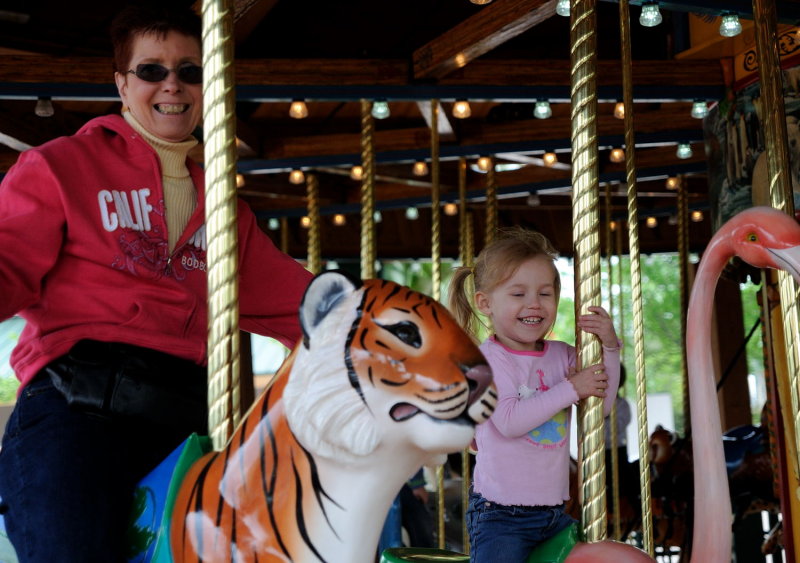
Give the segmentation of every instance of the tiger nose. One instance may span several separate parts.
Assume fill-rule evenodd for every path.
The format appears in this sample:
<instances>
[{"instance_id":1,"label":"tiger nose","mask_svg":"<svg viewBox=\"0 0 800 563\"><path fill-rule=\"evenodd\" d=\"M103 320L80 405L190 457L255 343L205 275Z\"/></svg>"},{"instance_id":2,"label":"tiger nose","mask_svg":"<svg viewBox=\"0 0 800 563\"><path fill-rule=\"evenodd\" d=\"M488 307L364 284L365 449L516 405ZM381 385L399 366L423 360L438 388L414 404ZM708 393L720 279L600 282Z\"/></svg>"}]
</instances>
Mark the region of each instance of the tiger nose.
<instances>
[{"instance_id":1,"label":"tiger nose","mask_svg":"<svg viewBox=\"0 0 800 563\"><path fill-rule=\"evenodd\" d=\"M470 391L469 396L469 404L471 404L480 397L481 397L486 389L492 383L492 373L490 367L485 364L480 364L471 367L466 371L465 376L467 379Z\"/></svg>"}]
</instances>

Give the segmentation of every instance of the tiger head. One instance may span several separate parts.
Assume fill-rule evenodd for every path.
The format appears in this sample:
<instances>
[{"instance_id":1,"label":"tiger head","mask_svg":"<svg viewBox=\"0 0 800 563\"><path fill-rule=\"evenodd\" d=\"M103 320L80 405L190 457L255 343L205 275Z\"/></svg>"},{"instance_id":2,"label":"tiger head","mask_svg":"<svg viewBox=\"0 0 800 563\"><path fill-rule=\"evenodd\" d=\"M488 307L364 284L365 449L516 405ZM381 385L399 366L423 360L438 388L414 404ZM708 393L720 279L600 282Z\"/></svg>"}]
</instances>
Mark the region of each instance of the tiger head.
<instances>
[{"instance_id":1,"label":"tiger head","mask_svg":"<svg viewBox=\"0 0 800 563\"><path fill-rule=\"evenodd\" d=\"M297 351L283 397L289 426L302 445L317 455L341 461L355 461L374 452L380 446L394 449L413 448L430 458L466 447L472 438L475 425L488 419L493 411L497 397L487 362L475 344L442 305L427 296L389 281L368 280L362 284L338 272L325 272L314 279L307 290L300 308L300 317L304 338Z\"/></svg>"}]
</instances>

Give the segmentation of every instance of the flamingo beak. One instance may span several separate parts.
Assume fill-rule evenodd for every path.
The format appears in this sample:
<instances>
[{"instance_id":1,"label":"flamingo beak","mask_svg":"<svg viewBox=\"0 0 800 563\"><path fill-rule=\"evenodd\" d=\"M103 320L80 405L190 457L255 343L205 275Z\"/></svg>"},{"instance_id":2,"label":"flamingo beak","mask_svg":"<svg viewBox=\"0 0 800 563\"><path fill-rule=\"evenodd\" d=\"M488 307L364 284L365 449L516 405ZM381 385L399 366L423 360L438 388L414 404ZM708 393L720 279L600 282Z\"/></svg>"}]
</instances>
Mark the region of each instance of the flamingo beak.
<instances>
[{"instance_id":1,"label":"flamingo beak","mask_svg":"<svg viewBox=\"0 0 800 563\"><path fill-rule=\"evenodd\" d=\"M782 249L768 248L768 251L774 259L776 266L792 275L796 282L800 285L800 246L794 246Z\"/></svg>"}]
</instances>

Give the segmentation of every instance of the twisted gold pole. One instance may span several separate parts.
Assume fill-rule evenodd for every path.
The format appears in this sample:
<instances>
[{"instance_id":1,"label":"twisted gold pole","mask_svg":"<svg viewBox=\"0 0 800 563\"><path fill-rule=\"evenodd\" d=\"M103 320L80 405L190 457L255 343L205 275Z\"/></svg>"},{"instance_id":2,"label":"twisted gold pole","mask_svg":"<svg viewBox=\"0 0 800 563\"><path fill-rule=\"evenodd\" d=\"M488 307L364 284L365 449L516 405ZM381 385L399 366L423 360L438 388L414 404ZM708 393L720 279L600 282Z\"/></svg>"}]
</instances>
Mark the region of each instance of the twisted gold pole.
<instances>
[{"instance_id":1,"label":"twisted gold pole","mask_svg":"<svg viewBox=\"0 0 800 563\"><path fill-rule=\"evenodd\" d=\"M361 191L361 279L368 279L375 278L376 249L375 245L374 196L375 173L374 136L374 120L371 113L372 107L372 102L367 100L361 100L361 156L363 172Z\"/></svg>"},{"instance_id":2,"label":"twisted gold pole","mask_svg":"<svg viewBox=\"0 0 800 563\"><path fill-rule=\"evenodd\" d=\"M632 310L636 380L636 403L638 424L639 468L643 542L644 550L653 558L654 549L649 454L649 442L646 400L646 389L641 271L638 211L638 192L636 176L636 156L635 151L631 43L629 1L620 0L619 7L623 77L623 101L625 108L624 124L625 130L629 244ZM618 251L622 254L621 233ZM623 278L620 274L620 286Z\"/></svg>"},{"instance_id":3,"label":"twisted gold pole","mask_svg":"<svg viewBox=\"0 0 800 563\"><path fill-rule=\"evenodd\" d=\"M307 257L308 259L307 268L311 273L316 274L321 273L321 238L320 234L321 228L320 213L319 190L319 181L316 174L306 174L307 200L307 211L310 222L308 234L308 242Z\"/></svg>"},{"instance_id":4,"label":"twisted gold pole","mask_svg":"<svg viewBox=\"0 0 800 563\"><path fill-rule=\"evenodd\" d=\"M573 238L575 246L576 317L587 312L587 307L601 305L598 223L599 178L596 118L597 108L595 67L596 55L596 23L595 0L572 0L570 37L571 49L571 134L573 161ZM592 397L582 401L579 406L579 433L581 444L580 467L582 499L582 522L587 542L602 541L606 536L606 508L602 398ZM602 362L601 346L597 338L585 338L580 331L576 331L577 370Z\"/></svg>"},{"instance_id":5,"label":"twisted gold pole","mask_svg":"<svg viewBox=\"0 0 800 563\"><path fill-rule=\"evenodd\" d=\"M497 189L495 173L495 160L492 156L490 168L487 170L486 177L486 233L485 242L487 244L494 240L498 227L498 208Z\"/></svg>"},{"instance_id":6,"label":"twisted gold pole","mask_svg":"<svg viewBox=\"0 0 800 563\"><path fill-rule=\"evenodd\" d=\"M690 293L689 272L688 266L689 262L688 233L689 222L688 199L683 180L679 176L679 181L677 197L678 247L680 280L681 334L681 342L685 345L681 347L681 374L683 403L684 435L687 436L691 435L691 419L690 412L691 398L689 392L688 367L688 358L685 344L686 342L688 307Z\"/></svg>"},{"instance_id":7,"label":"twisted gold pole","mask_svg":"<svg viewBox=\"0 0 800 563\"><path fill-rule=\"evenodd\" d=\"M208 266L208 322L209 432L214 450L222 450L240 417L239 363L237 231L237 205L235 183L236 164L235 141L235 100L233 86L233 45L232 41L233 17L229 2L222 0L204 0L202 8L203 32L202 36L204 79L203 87L205 148L207 256Z\"/></svg>"},{"instance_id":8,"label":"twisted gold pole","mask_svg":"<svg viewBox=\"0 0 800 563\"><path fill-rule=\"evenodd\" d=\"M466 158L459 158L458 169L459 217L459 250L461 265L471 267L473 263L471 236L471 224L466 205L466 179L467 167ZM462 544L464 553L469 555L469 538L466 523L466 514L469 503L469 492L471 477L470 454L468 446L462 452L461 474L462 478ZM467 294L472 296L472 288L471 284L466 287Z\"/></svg>"},{"instance_id":9,"label":"twisted gold pole","mask_svg":"<svg viewBox=\"0 0 800 563\"><path fill-rule=\"evenodd\" d=\"M620 508L619 464L617 426L617 405L615 400L610 413L608 423L611 430L609 433L611 444L606 450L610 452L612 495L613 531L613 539L618 540L621 535ZM613 282L614 284L612 257L614 253L614 245L611 226L612 208L611 183L607 183L605 187L605 233L607 273L608 310L613 319L614 311Z\"/></svg>"},{"instance_id":10,"label":"twisted gold pole","mask_svg":"<svg viewBox=\"0 0 800 563\"><path fill-rule=\"evenodd\" d=\"M761 84L762 107L764 112L760 119L764 126L767 161L770 180L770 197L772 206L794 216L795 210L788 168L789 156L780 62L777 46L777 19L774 1L762 0L753 0L756 43ZM785 328L784 335L790 384L791 406L795 440L800 442L800 376L798 372L800 368L800 315L798 308L798 288L792 277L783 270L778 270L778 282L782 314ZM800 466L800 444L796 444L796 466Z\"/></svg>"}]
</instances>

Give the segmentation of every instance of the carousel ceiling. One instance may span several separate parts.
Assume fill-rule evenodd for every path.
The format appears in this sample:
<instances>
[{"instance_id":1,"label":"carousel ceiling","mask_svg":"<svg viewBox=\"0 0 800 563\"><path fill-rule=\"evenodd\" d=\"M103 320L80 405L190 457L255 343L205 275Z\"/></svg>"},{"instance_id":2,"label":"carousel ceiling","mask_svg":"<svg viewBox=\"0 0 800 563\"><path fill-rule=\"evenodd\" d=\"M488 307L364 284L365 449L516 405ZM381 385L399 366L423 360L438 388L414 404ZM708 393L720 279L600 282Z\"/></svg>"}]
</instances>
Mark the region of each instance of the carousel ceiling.
<instances>
[{"instance_id":1,"label":"carousel ceiling","mask_svg":"<svg viewBox=\"0 0 800 563\"><path fill-rule=\"evenodd\" d=\"M556 0L497 0L482 6L466 0L345 1L299 0L235 0L236 133L240 141L238 167L244 181L239 191L263 220L264 229L298 258L306 254L307 233L299 223L307 204L305 186L291 183L288 172L298 168L319 178L323 257L340 260L359 257L360 182L351 178L351 167L361 162L361 100L388 102L389 116L374 121L376 207L381 213L376 242L379 257L421 257L430 256L431 108L437 99L441 108L438 117L441 202L457 201L460 163L466 163L466 188L478 245L484 229L486 174L476 168L479 156L494 156L500 226L522 224L546 233L564 255L572 254L569 19L556 14ZM709 108L724 98L731 79L723 62L733 56L734 38L717 38L699 47L692 36L691 17L713 24L726 9L738 12L747 30L752 13L751 0L660 2L663 22L654 28L639 25L640 0L631 1L632 80L642 252L673 251L677 246L676 191L666 186L668 177L679 177L687 191L690 209L709 213L707 166L703 140L703 120L691 116L693 102L701 99ZM122 1L3 0L0 15L0 175L13 164L20 150L77 130L87 119L121 109L113 83L107 27ZM613 115L614 105L623 97L618 3L597 2L597 123L602 219L627 219L625 163L610 162L611 149L624 145L624 122ZM458 255L458 216L442 215L441 251L445 257ZM700 250L710 236L709 218L689 225L690 247ZM789 24L800 22L800 1L778 1L778 21ZM288 111L293 100L305 100L308 116L302 119L291 118ZM42 118L34 112L39 98L51 98L54 115ZM472 116L459 120L452 114L457 100L469 100ZM549 100L552 115L544 120L533 116L537 101ZM679 159L676 147L688 142L694 155ZM428 173L415 176L413 163L427 160ZM549 167L544 160L545 152L554 152L558 161ZM276 219L284 218L285 230L271 231ZM344 226L333 225L334 214L344 215ZM648 215L658 219L655 228L644 225ZM419 217L409 220L407 211L416 206Z\"/></svg>"}]
</instances>

